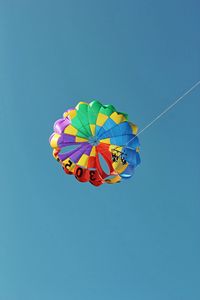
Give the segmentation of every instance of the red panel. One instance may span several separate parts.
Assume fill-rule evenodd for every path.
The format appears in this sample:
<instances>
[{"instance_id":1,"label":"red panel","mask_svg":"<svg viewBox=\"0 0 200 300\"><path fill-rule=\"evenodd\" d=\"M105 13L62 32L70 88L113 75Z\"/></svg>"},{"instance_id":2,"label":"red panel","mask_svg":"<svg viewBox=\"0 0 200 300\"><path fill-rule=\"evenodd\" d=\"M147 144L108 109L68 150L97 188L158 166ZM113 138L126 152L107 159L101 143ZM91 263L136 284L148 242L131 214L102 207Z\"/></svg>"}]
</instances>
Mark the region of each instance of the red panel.
<instances>
[{"instance_id":1,"label":"red panel","mask_svg":"<svg viewBox=\"0 0 200 300\"><path fill-rule=\"evenodd\" d=\"M104 183L104 182L99 173L97 169L95 170L90 170L89 173L90 178L89 181L90 183L96 186L99 186Z\"/></svg>"},{"instance_id":2,"label":"red panel","mask_svg":"<svg viewBox=\"0 0 200 300\"><path fill-rule=\"evenodd\" d=\"M68 170L68 169L63 166L63 169L66 174L71 175L74 173Z\"/></svg>"},{"instance_id":3,"label":"red panel","mask_svg":"<svg viewBox=\"0 0 200 300\"><path fill-rule=\"evenodd\" d=\"M96 157L92 156L90 156L88 160L88 168L95 168L96 166Z\"/></svg>"},{"instance_id":4,"label":"red panel","mask_svg":"<svg viewBox=\"0 0 200 300\"><path fill-rule=\"evenodd\" d=\"M77 180L81 182L85 182L89 181L89 170L87 169L81 168L80 166L76 166L74 172L74 174Z\"/></svg>"},{"instance_id":5,"label":"red panel","mask_svg":"<svg viewBox=\"0 0 200 300\"><path fill-rule=\"evenodd\" d=\"M109 150L109 146L108 144L100 143L97 147L97 152L101 154L107 163L110 170L110 174L107 174L104 172L106 175L106 177L112 175L112 174L116 174L116 172L113 167L112 164L112 155L110 151ZM105 178L104 176L103 178Z\"/></svg>"}]
</instances>

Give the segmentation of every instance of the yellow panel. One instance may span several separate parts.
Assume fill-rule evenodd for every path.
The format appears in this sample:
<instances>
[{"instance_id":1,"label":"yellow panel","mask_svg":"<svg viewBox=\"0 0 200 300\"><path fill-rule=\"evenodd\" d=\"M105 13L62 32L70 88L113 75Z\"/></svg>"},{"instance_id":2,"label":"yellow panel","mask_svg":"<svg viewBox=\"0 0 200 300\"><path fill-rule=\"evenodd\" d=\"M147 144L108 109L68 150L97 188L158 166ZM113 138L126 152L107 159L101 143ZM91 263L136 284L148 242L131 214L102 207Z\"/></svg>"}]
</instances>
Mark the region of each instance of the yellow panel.
<instances>
[{"instance_id":1,"label":"yellow panel","mask_svg":"<svg viewBox=\"0 0 200 300\"><path fill-rule=\"evenodd\" d=\"M74 172L76 165L74 163L69 169L70 172Z\"/></svg>"},{"instance_id":2,"label":"yellow panel","mask_svg":"<svg viewBox=\"0 0 200 300\"><path fill-rule=\"evenodd\" d=\"M122 164L122 162L120 158L119 158L117 162L113 162L113 164L112 165L116 172L120 174L125 171L125 170L128 166L128 163L124 164Z\"/></svg>"},{"instance_id":3,"label":"yellow panel","mask_svg":"<svg viewBox=\"0 0 200 300\"><path fill-rule=\"evenodd\" d=\"M71 110L64 112L63 116L64 118L69 117L71 118L69 119L73 119L76 115L76 110L74 109L72 110Z\"/></svg>"},{"instance_id":4,"label":"yellow panel","mask_svg":"<svg viewBox=\"0 0 200 300\"><path fill-rule=\"evenodd\" d=\"M108 144L110 144L110 138L107 138L100 140L100 142Z\"/></svg>"},{"instance_id":5,"label":"yellow panel","mask_svg":"<svg viewBox=\"0 0 200 300\"><path fill-rule=\"evenodd\" d=\"M110 145L109 150L111 152L115 151L113 150L122 151L122 148L124 148L116 145Z\"/></svg>"},{"instance_id":6,"label":"yellow panel","mask_svg":"<svg viewBox=\"0 0 200 300\"><path fill-rule=\"evenodd\" d=\"M116 172L120 174L127 168L128 164L129 163L123 164L120 157L123 147L121 147L114 145L110 145L109 149L111 153L115 154L118 158L118 160L112 163L112 165Z\"/></svg>"},{"instance_id":7,"label":"yellow panel","mask_svg":"<svg viewBox=\"0 0 200 300\"><path fill-rule=\"evenodd\" d=\"M119 124L127 120L126 119L123 115L122 115L115 112L113 112L110 117L116 124Z\"/></svg>"},{"instance_id":8,"label":"yellow panel","mask_svg":"<svg viewBox=\"0 0 200 300\"><path fill-rule=\"evenodd\" d=\"M85 154L83 154L79 160L77 164L84 167L87 167L89 156Z\"/></svg>"},{"instance_id":9,"label":"yellow panel","mask_svg":"<svg viewBox=\"0 0 200 300\"><path fill-rule=\"evenodd\" d=\"M93 146L91 151L90 156L94 156L95 158L96 154L96 148L97 147Z\"/></svg>"},{"instance_id":10,"label":"yellow panel","mask_svg":"<svg viewBox=\"0 0 200 300\"><path fill-rule=\"evenodd\" d=\"M140 153L138 152L140 151L139 147L136 147L136 152Z\"/></svg>"},{"instance_id":11,"label":"yellow panel","mask_svg":"<svg viewBox=\"0 0 200 300\"><path fill-rule=\"evenodd\" d=\"M121 181L121 177L118 175L110 179L106 179L105 182L109 183L107 184L112 184L117 183Z\"/></svg>"},{"instance_id":12,"label":"yellow panel","mask_svg":"<svg viewBox=\"0 0 200 300\"><path fill-rule=\"evenodd\" d=\"M95 124L90 124L90 128L93 136L94 134L95 136L95 132L96 126Z\"/></svg>"},{"instance_id":13,"label":"yellow panel","mask_svg":"<svg viewBox=\"0 0 200 300\"><path fill-rule=\"evenodd\" d=\"M108 118L109 117L101 113L99 113L98 116L96 123L96 125L101 126L105 123Z\"/></svg>"},{"instance_id":14,"label":"yellow panel","mask_svg":"<svg viewBox=\"0 0 200 300\"><path fill-rule=\"evenodd\" d=\"M138 127L134 124L129 122L130 125L132 129L133 134L135 134L136 135L138 131Z\"/></svg>"},{"instance_id":15,"label":"yellow panel","mask_svg":"<svg viewBox=\"0 0 200 300\"><path fill-rule=\"evenodd\" d=\"M71 124L69 125L65 128L64 133L76 136L76 135L78 131L76 128L74 128Z\"/></svg>"},{"instance_id":16,"label":"yellow panel","mask_svg":"<svg viewBox=\"0 0 200 300\"><path fill-rule=\"evenodd\" d=\"M75 171L74 170L76 165L75 166L75 162L74 164L70 159L71 158L69 158L65 159L62 163L63 167L65 167L71 172Z\"/></svg>"},{"instance_id":17,"label":"yellow panel","mask_svg":"<svg viewBox=\"0 0 200 300\"><path fill-rule=\"evenodd\" d=\"M58 147L57 142L60 136L60 135L56 133L57 134L54 134L50 142L51 147L53 148L57 148Z\"/></svg>"},{"instance_id":18,"label":"yellow panel","mask_svg":"<svg viewBox=\"0 0 200 300\"><path fill-rule=\"evenodd\" d=\"M78 137L77 136L75 140L78 144L78 142L87 142L89 140L84 138Z\"/></svg>"},{"instance_id":19,"label":"yellow panel","mask_svg":"<svg viewBox=\"0 0 200 300\"><path fill-rule=\"evenodd\" d=\"M76 110L73 110L69 111L68 117L69 116L71 120L75 117L77 113L76 114Z\"/></svg>"}]
</instances>

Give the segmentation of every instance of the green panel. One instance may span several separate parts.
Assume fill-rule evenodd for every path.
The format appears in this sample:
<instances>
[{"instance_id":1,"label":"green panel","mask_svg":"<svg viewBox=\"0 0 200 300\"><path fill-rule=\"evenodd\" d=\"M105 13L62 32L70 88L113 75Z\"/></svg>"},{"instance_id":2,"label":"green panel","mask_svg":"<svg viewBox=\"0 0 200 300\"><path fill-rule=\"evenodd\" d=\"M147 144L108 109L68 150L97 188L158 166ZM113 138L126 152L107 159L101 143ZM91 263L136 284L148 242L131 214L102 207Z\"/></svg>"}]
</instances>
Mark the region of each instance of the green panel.
<instances>
[{"instance_id":1,"label":"green panel","mask_svg":"<svg viewBox=\"0 0 200 300\"><path fill-rule=\"evenodd\" d=\"M99 101L94 101L90 103L88 107L88 117L90 124L96 124L96 120L98 116L99 110L101 109L102 105Z\"/></svg>"},{"instance_id":2,"label":"green panel","mask_svg":"<svg viewBox=\"0 0 200 300\"><path fill-rule=\"evenodd\" d=\"M109 117L112 113L116 111L117 110L113 107L115 106L109 105L106 105L102 106L99 112Z\"/></svg>"},{"instance_id":3,"label":"green panel","mask_svg":"<svg viewBox=\"0 0 200 300\"><path fill-rule=\"evenodd\" d=\"M72 120L72 124L74 124L79 131L84 132L85 135L87 136L91 136L91 131L89 126L88 113L88 104L86 103L79 103L76 107L76 115Z\"/></svg>"},{"instance_id":4,"label":"green panel","mask_svg":"<svg viewBox=\"0 0 200 300\"><path fill-rule=\"evenodd\" d=\"M79 137L84 138L88 138L88 134L85 130L85 133L81 128L81 131L78 131L76 136ZM83 129L84 129L84 128L83 127Z\"/></svg>"},{"instance_id":5,"label":"green panel","mask_svg":"<svg viewBox=\"0 0 200 300\"><path fill-rule=\"evenodd\" d=\"M79 135L76 136L84 137L88 137L88 132L87 130L81 122L79 118L80 117L75 116L77 117L74 117L71 121L72 126L76 128L79 132L79 133L83 133L82 134L81 136Z\"/></svg>"}]
</instances>

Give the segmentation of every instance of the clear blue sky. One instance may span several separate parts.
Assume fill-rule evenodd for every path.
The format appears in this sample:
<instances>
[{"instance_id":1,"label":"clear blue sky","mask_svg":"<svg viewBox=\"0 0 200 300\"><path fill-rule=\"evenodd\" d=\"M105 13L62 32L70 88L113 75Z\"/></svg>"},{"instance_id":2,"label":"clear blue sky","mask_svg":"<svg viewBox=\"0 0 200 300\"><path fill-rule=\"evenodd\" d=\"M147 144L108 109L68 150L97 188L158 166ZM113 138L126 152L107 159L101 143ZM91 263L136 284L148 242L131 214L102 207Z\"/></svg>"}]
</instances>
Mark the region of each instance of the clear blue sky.
<instances>
[{"instance_id":1,"label":"clear blue sky","mask_svg":"<svg viewBox=\"0 0 200 300\"><path fill-rule=\"evenodd\" d=\"M138 1L100 1L84 0L59 1L0 0L0 123L1 129L0 252L0 300L161 300L200 300L200 220L199 216L200 206L200 135L199 130L200 88L196 90L164 117L140 136L142 162L132 180L114 186L106 185L99 188L79 183L73 178L64 174L52 157L48 140L54 121L60 117L65 109L74 105L79 101L89 101L97 99L106 104L111 103L120 111L128 112L130 119L142 128L156 115L200 78L200 5L198 0Z\"/></svg>"}]
</instances>

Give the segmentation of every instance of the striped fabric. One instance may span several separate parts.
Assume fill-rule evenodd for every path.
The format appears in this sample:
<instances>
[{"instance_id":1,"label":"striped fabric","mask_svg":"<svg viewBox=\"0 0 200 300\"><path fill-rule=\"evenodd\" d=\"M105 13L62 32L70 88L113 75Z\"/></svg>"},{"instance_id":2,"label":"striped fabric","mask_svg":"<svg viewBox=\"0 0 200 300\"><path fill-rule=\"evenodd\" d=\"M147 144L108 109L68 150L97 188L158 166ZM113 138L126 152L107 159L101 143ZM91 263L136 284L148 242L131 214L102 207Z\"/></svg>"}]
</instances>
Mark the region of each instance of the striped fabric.
<instances>
[{"instance_id":1,"label":"striped fabric","mask_svg":"<svg viewBox=\"0 0 200 300\"><path fill-rule=\"evenodd\" d=\"M139 148L139 141L137 135L137 126L128 121L128 114L117 112L113 105L103 105L98 101L93 101L89 103L83 102L79 102L75 108L71 108L64 113L62 118L56 121L54 125L54 131L49 140L50 144L53 149L53 156L62 166L64 170L67 174L73 174L80 182L89 182L96 186L106 183L110 184L119 182L123 179L130 178L133 174L136 166L140 163Z\"/></svg>"}]
</instances>

